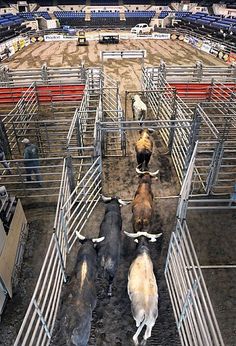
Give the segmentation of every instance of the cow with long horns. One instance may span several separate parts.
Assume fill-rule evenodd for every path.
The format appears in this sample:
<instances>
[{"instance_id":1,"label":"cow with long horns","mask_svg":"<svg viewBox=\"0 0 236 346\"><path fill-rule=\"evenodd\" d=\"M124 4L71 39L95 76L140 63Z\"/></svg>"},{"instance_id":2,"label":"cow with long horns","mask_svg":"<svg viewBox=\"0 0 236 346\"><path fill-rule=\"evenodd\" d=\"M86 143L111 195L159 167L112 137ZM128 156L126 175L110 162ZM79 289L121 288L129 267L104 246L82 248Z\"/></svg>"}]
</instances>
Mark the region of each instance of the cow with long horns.
<instances>
[{"instance_id":1,"label":"cow with long horns","mask_svg":"<svg viewBox=\"0 0 236 346\"><path fill-rule=\"evenodd\" d=\"M150 134L155 130L147 128L144 128L139 131L140 135L140 137L135 144L135 148L137 161L138 165L137 167L142 170L142 169L147 170L148 168L148 164L150 160L153 150L153 142L150 136Z\"/></svg>"},{"instance_id":2,"label":"cow with long horns","mask_svg":"<svg viewBox=\"0 0 236 346\"><path fill-rule=\"evenodd\" d=\"M121 209L120 209L122 205L126 205L129 204L116 197L109 197L101 196L105 204L106 202L106 207L105 212L100 228L99 236L101 237L105 236L105 241L98 245L98 257L99 263L103 270L103 274L108 280L109 286L108 291L108 295L111 296L112 294L112 288L113 280L115 276L118 267L120 256L120 250L121 236L122 224Z\"/></svg>"},{"instance_id":3,"label":"cow with long horns","mask_svg":"<svg viewBox=\"0 0 236 346\"><path fill-rule=\"evenodd\" d=\"M153 264L150 255L147 238L150 242L155 242L162 233L156 234L150 234L146 232L130 233L124 232L128 236L134 238L137 243L136 256L131 265L129 270L128 283L128 294L131 301L131 308L133 317L136 323L137 330L133 337L134 344L139 345L138 337L145 325L146 325L146 330L143 338L142 345L146 345L146 341L151 335L152 329L158 316L158 289L156 279L153 270Z\"/></svg>"},{"instance_id":4,"label":"cow with long horns","mask_svg":"<svg viewBox=\"0 0 236 346\"><path fill-rule=\"evenodd\" d=\"M153 195L151 187L152 179L156 177L159 172L159 170L153 173L148 171L141 172L137 167L136 170L140 177L140 181L132 203L133 221L133 227L135 232L145 231L149 232L153 215Z\"/></svg>"},{"instance_id":5,"label":"cow with long horns","mask_svg":"<svg viewBox=\"0 0 236 346\"><path fill-rule=\"evenodd\" d=\"M60 323L66 338L66 345L87 346L90 334L91 327L92 313L96 305L97 299L95 284L95 281L97 273L97 253L95 247L96 245L104 240L104 237L91 239L87 239L76 231L77 237L82 244L78 252L75 266L68 285L69 289L69 294L66 295L67 304L62 306L63 323ZM73 309L69 308L73 305Z\"/></svg>"}]
</instances>

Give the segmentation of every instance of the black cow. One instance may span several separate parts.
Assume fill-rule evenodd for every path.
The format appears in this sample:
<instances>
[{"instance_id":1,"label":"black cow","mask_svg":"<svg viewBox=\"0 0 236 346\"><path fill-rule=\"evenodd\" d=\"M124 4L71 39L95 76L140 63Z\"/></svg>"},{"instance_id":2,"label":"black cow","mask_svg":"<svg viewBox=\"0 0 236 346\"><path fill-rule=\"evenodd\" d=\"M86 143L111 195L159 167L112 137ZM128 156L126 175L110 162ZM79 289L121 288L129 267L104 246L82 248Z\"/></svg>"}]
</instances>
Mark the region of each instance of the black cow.
<instances>
[{"instance_id":1,"label":"black cow","mask_svg":"<svg viewBox=\"0 0 236 346\"><path fill-rule=\"evenodd\" d=\"M80 346L87 346L90 334L91 327L92 313L96 305L97 299L95 284L95 280L97 275L97 253L94 247L95 243L101 242L104 238L92 239L87 239L77 232L77 235L82 245L78 251L76 263L72 274L70 284L69 282L66 298L66 306L62 308L63 320L60 327L63 328L66 339L66 345L69 346L73 345ZM73 309L69 308L73 305Z\"/></svg>"},{"instance_id":2,"label":"black cow","mask_svg":"<svg viewBox=\"0 0 236 346\"><path fill-rule=\"evenodd\" d=\"M106 197L102 196L103 201L106 203L106 207L104 217L100 227L99 237L105 237L105 239L102 243L98 244L98 259L99 263L103 270L103 275L107 278L109 283L108 294L110 297L112 294L112 284L118 267L120 256L120 248L121 236L122 222L121 211L120 209L121 205L129 204L116 197Z\"/></svg>"}]
</instances>

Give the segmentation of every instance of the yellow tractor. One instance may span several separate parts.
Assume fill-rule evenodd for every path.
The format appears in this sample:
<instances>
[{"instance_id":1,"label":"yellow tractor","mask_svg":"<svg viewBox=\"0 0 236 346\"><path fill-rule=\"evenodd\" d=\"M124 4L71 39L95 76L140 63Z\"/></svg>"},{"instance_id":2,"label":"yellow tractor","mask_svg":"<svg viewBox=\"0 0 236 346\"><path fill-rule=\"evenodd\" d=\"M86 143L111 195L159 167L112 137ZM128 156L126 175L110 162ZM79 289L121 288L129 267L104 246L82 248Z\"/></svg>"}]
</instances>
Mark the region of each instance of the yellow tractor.
<instances>
[{"instance_id":1,"label":"yellow tractor","mask_svg":"<svg viewBox=\"0 0 236 346\"><path fill-rule=\"evenodd\" d=\"M82 30L80 31L79 31L78 35L78 39L77 46L88 46L89 43L88 42L86 39L85 32L86 31Z\"/></svg>"}]
</instances>

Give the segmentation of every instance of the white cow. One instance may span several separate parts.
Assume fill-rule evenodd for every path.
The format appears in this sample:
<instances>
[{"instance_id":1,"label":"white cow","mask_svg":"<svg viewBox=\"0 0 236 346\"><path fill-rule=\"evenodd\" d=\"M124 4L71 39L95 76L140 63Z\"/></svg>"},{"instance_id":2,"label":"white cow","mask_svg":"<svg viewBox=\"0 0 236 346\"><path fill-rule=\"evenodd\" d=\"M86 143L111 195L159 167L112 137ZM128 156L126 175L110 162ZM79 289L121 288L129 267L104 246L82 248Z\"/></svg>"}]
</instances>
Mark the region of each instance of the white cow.
<instances>
[{"instance_id":1,"label":"white cow","mask_svg":"<svg viewBox=\"0 0 236 346\"><path fill-rule=\"evenodd\" d=\"M146 118L147 114L147 107L145 103L141 100L140 96L136 94L132 98L132 105L133 115L133 119L138 120L144 120Z\"/></svg>"},{"instance_id":2,"label":"white cow","mask_svg":"<svg viewBox=\"0 0 236 346\"><path fill-rule=\"evenodd\" d=\"M158 289L156 279L153 270L153 265L150 257L148 245L146 238L150 238L150 241L154 242L163 233L157 234L148 234L147 232L129 233L125 232L126 235L135 239L138 244L136 252L136 257L133 261L129 269L128 286L128 293L131 301L133 318L135 318L137 330L133 337L135 345L139 345L138 337L145 325L146 325L146 330L143 338L142 345L146 345L146 341L151 335L152 329L158 316Z\"/></svg>"}]
</instances>

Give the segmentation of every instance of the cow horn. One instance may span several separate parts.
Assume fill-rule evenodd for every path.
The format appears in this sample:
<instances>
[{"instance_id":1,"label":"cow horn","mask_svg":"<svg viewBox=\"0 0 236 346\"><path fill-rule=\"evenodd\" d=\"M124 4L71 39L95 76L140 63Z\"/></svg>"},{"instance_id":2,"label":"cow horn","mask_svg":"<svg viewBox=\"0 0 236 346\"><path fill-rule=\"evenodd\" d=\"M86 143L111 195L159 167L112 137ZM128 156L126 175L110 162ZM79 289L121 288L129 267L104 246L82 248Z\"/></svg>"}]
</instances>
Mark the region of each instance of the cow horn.
<instances>
[{"instance_id":1,"label":"cow horn","mask_svg":"<svg viewBox=\"0 0 236 346\"><path fill-rule=\"evenodd\" d=\"M131 233L124 231L125 234L129 237L133 238L137 238L141 235L139 235L140 232L135 233Z\"/></svg>"},{"instance_id":2,"label":"cow horn","mask_svg":"<svg viewBox=\"0 0 236 346\"><path fill-rule=\"evenodd\" d=\"M156 234L152 234L145 232L129 233L125 231L123 232L129 237L133 238L137 238L141 236L145 236L145 237L150 239L150 242L155 242L157 239L158 238L163 234L161 233Z\"/></svg>"},{"instance_id":3,"label":"cow horn","mask_svg":"<svg viewBox=\"0 0 236 346\"><path fill-rule=\"evenodd\" d=\"M82 235L77 231L76 232L76 236L79 238L77 239L84 240L86 239L86 237Z\"/></svg>"},{"instance_id":4,"label":"cow horn","mask_svg":"<svg viewBox=\"0 0 236 346\"><path fill-rule=\"evenodd\" d=\"M148 131L151 133L155 132L155 129L151 128L148 128Z\"/></svg>"},{"instance_id":5,"label":"cow horn","mask_svg":"<svg viewBox=\"0 0 236 346\"><path fill-rule=\"evenodd\" d=\"M98 243L102 242L105 238L104 235L103 237L97 238L92 238L92 242L94 243Z\"/></svg>"},{"instance_id":6,"label":"cow horn","mask_svg":"<svg viewBox=\"0 0 236 346\"><path fill-rule=\"evenodd\" d=\"M107 202L112 200L112 197L107 197L101 194L101 199L102 197L103 202Z\"/></svg>"},{"instance_id":7,"label":"cow horn","mask_svg":"<svg viewBox=\"0 0 236 346\"><path fill-rule=\"evenodd\" d=\"M148 172L151 177L155 177L159 172L159 168L157 171L153 172Z\"/></svg>"},{"instance_id":8,"label":"cow horn","mask_svg":"<svg viewBox=\"0 0 236 346\"><path fill-rule=\"evenodd\" d=\"M138 169L140 168L136 167L136 171L139 175L148 174L151 176L155 176L156 173L157 175L159 171L158 169L157 174L156 172L152 173L148 171L142 171Z\"/></svg>"},{"instance_id":9,"label":"cow horn","mask_svg":"<svg viewBox=\"0 0 236 346\"><path fill-rule=\"evenodd\" d=\"M141 171L137 166L136 168L136 172L140 175L146 173L146 172Z\"/></svg>"},{"instance_id":10,"label":"cow horn","mask_svg":"<svg viewBox=\"0 0 236 346\"><path fill-rule=\"evenodd\" d=\"M119 198L118 200L119 204L125 206L129 204L130 204L130 202L126 202Z\"/></svg>"}]
</instances>

